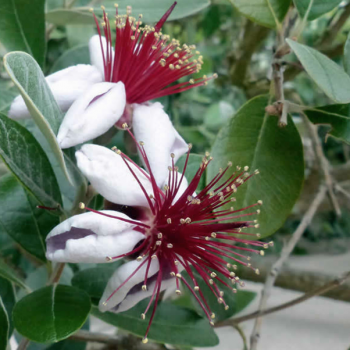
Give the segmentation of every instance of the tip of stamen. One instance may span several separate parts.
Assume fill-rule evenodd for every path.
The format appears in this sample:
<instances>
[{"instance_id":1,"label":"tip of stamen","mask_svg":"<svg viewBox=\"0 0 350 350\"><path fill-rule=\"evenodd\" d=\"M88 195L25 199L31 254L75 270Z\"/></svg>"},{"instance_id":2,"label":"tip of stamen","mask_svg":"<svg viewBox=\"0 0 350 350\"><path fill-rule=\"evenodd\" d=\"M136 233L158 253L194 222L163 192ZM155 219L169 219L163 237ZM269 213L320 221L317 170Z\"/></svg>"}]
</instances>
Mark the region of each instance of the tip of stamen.
<instances>
[{"instance_id":1,"label":"tip of stamen","mask_svg":"<svg viewBox=\"0 0 350 350\"><path fill-rule=\"evenodd\" d=\"M123 123L122 126L125 130L126 129L128 128L128 124L127 123Z\"/></svg>"},{"instance_id":2,"label":"tip of stamen","mask_svg":"<svg viewBox=\"0 0 350 350\"><path fill-rule=\"evenodd\" d=\"M107 302L103 302L102 304L103 306L107 306Z\"/></svg>"},{"instance_id":3,"label":"tip of stamen","mask_svg":"<svg viewBox=\"0 0 350 350\"><path fill-rule=\"evenodd\" d=\"M94 12L94 9L93 8L89 8L90 13L91 12Z\"/></svg>"},{"instance_id":4,"label":"tip of stamen","mask_svg":"<svg viewBox=\"0 0 350 350\"><path fill-rule=\"evenodd\" d=\"M171 158L175 158L175 154L173 153L171 153Z\"/></svg>"},{"instance_id":5,"label":"tip of stamen","mask_svg":"<svg viewBox=\"0 0 350 350\"><path fill-rule=\"evenodd\" d=\"M151 260L152 258L153 260L157 258L157 256L158 255L154 254L151 256Z\"/></svg>"},{"instance_id":6,"label":"tip of stamen","mask_svg":"<svg viewBox=\"0 0 350 350\"><path fill-rule=\"evenodd\" d=\"M261 257L262 256L266 255L265 254L265 253L262 249L260 252Z\"/></svg>"},{"instance_id":7,"label":"tip of stamen","mask_svg":"<svg viewBox=\"0 0 350 350\"><path fill-rule=\"evenodd\" d=\"M199 286L195 286L194 289L195 291L199 291L200 287L199 289Z\"/></svg>"},{"instance_id":8,"label":"tip of stamen","mask_svg":"<svg viewBox=\"0 0 350 350\"><path fill-rule=\"evenodd\" d=\"M148 342L148 338L146 337L142 339L142 343L147 344Z\"/></svg>"},{"instance_id":9,"label":"tip of stamen","mask_svg":"<svg viewBox=\"0 0 350 350\"><path fill-rule=\"evenodd\" d=\"M176 290L176 294L179 295L181 295L181 291L180 290Z\"/></svg>"},{"instance_id":10,"label":"tip of stamen","mask_svg":"<svg viewBox=\"0 0 350 350\"><path fill-rule=\"evenodd\" d=\"M260 273L259 269L255 269L255 272L258 276Z\"/></svg>"},{"instance_id":11,"label":"tip of stamen","mask_svg":"<svg viewBox=\"0 0 350 350\"><path fill-rule=\"evenodd\" d=\"M144 258L142 256L138 256L140 257L136 257L138 258L135 260L140 261Z\"/></svg>"},{"instance_id":12,"label":"tip of stamen","mask_svg":"<svg viewBox=\"0 0 350 350\"><path fill-rule=\"evenodd\" d=\"M173 244L169 243L168 245L167 243L167 248L173 248Z\"/></svg>"},{"instance_id":13,"label":"tip of stamen","mask_svg":"<svg viewBox=\"0 0 350 350\"><path fill-rule=\"evenodd\" d=\"M176 276L175 272L171 272L170 274L173 278L174 277Z\"/></svg>"},{"instance_id":14,"label":"tip of stamen","mask_svg":"<svg viewBox=\"0 0 350 350\"><path fill-rule=\"evenodd\" d=\"M212 326L216 325L214 323L214 322L211 321L210 324Z\"/></svg>"},{"instance_id":15,"label":"tip of stamen","mask_svg":"<svg viewBox=\"0 0 350 350\"><path fill-rule=\"evenodd\" d=\"M262 206L263 202L262 200L258 200L257 202L260 206L261 204Z\"/></svg>"},{"instance_id":16,"label":"tip of stamen","mask_svg":"<svg viewBox=\"0 0 350 350\"><path fill-rule=\"evenodd\" d=\"M82 202L79 203L79 207L81 210L85 209L85 204Z\"/></svg>"},{"instance_id":17,"label":"tip of stamen","mask_svg":"<svg viewBox=\"0 0 350 350\"><path fill-rule=\"evenodd\" d=\"M111 261L112 259L113 258L108 256L105 258L107 262Z\"/></svg>"},{"instance_id":18,"label":"tip of stamen","mask_svg":"<svg viewBox=\"0 0 350 350\"><path fill-rule=\"evenodd\" d=\"M228 309L229 311L229 306L227 304L225 307L226 312Z\"/></svg>"},{"instance_id":19,"label":"tip of stamen","mask_svg":"<svg viewBox=\"0 0 350 350\"><path fill-rule=\"evenodd\" d=\"M212 319L215 319L216 315L215 317L215 313L212 313L211 316Z\"/></svg>"}]
</instances>

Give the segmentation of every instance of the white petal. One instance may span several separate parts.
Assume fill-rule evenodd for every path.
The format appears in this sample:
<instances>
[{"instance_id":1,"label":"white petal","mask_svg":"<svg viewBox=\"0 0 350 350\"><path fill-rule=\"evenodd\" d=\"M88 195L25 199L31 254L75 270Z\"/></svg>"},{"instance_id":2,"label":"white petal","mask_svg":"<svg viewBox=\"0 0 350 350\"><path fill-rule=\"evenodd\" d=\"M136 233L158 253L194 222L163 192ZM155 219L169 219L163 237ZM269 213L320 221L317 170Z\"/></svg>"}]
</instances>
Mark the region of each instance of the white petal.
<instances>
[{"instance_id":1,"label":"white petal","mask_svg":"<svg viewBox=\"0 0 350 350\"><path fill-rule=\"evenodd\" d=\"M102 297L99 304L99 309L104 312L113 308L119 304L122 303L118 308L118 312L124 311L136 304L142 297L137 301L132 298L128 301L134 300L135 304L129 302L127 303L129 307L125 307L123 302L131 289L144 281L147 267L147 261L134 275L134 276L119 289L107 303L107 300L114 291L131 276L140 265L143 261L140 262L135 260L126 263L116 270L110 279L106 287ZM148 279L150 278L159 271L159 263L157 259L151 261L148 275ZM142 291L140 284L140 292L144 292L143 293L145 299L150 294Z\"/></svg>"},{"instance_id":2,"label":"white petal","mask_svg":"<svg viewBox=\"0 0 350 350\"><path fill-rule=\"evenodd\" d=\"M102 81L102 77L99 71L94 66L81 64L81 65L72 66L52 74L46 77L46 80L60 108L64 112L66 112L75 100L91 86ZM18 120L22 119L29 118L30 114L22 97L19 94L12 103L8 114L10 118Z\"/></svg>"},{"instance_id":3,"label":"white petal","mask_svg":"<svg viewBox=\"0 0 350 350\"><path fill-rule=\"evenodd\" d=\"M163 106L158 102L148 106L144 105L135 105L133 117L133 128L135 136L138 141L143 141L145 150L150 163L151 169L158 185L161 186L168 174L168 168L172 163L171 153L175 154L174 162L176 163L181 156L188 151L188 146L186 143L174 128L167 114L163 111Z\"/></svg>"},{"instance_id":4,"label":"white petal","mask_svg":"<svg viewBox=\"0 0 350 350\"><path fill-rule=\"evenodd\" d=\"M90 60L91 64L95 66L100 72L104 77L104 65L102 53L101 44L99 35L95 35L90 39L89 44ZM106 59L107 48L107 44L106 40L104 36L102 36L101 39L105 57ZM114 48L112 48L112 60L114 60Z\"/></svg>"},{"instance_id":5,"label":"white petal","mask_svg":"<svg viewBox=\"0 0 350 350\"><path fill-rule=\"evenodd\" d=\"M148 202L140 186L130 171L120 155L105 147L91 144L85 144L80 150L76 152L77 164L79 168L88 179L96 190L98 192L109 201L118 204L134 206L143 206L148 207ZM131 168L145 189L147 194L153 193L152 187L150 182L142 172L134 165L130 163Z\"/></svg>"},{"instance_id":6,"label":"white petal","mask_svg":"<svg viewBox=\"0 0 350 350\"><path fill-rule=\"evenodd\" d=\"M112 83L102 82L92 86L82 95L76 100L68 111L60 127L57 137L58 142L61 148L68 148L90 140L101 135L110 129L120 118L124 111L126 101L124 84L122 82Z\"/></svg>"},{"instance_id":7,"label":"white petal","mask_svg":"<svg viewBox=\"0 0 350 350\"><path fill-rule=\"evenodd\" d=\"M46 255L49 260L61 262L80 263L101 263L106 261L107 256L113 257L121 255L132 251L139 241L144 239L144 235L137 231L131 229L136 225L119 220L90 212L71 217L54 228L49 234L46 239L47 245L47 251ZM115 211L101 211L102 213L127 219L131 219L126 215Z\"/></svg>"}]
</instances>

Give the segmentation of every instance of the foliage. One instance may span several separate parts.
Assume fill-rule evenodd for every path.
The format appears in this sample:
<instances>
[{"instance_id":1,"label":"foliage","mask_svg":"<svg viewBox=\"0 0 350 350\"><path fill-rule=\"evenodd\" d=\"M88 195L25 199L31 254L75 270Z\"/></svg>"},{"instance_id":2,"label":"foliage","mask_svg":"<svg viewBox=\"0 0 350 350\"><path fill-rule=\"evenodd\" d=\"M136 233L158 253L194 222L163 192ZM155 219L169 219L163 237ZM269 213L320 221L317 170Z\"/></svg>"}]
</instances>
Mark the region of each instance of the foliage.
<instances>
[{"instance_id":1,"label":"foliage","mask_svg":"<svg viewBox=\"0 0 350 350\"><path fill-rule=\"evenodd\" d=\"M240 208L262 200L259 229L262 240L278 232L274 237L278 251L283 239L293 231L306 207L304 200L310 193L315 177L315 158L309 159L308 135L305 126L307 120L316 125L327 124L319 133L328 144L323 144L323 150L332 165L343 165L349 158L350 132L350 39L349 4L342 5L340 0L211 0L178 0L178 5L164 27L164 33L190 44L195 43L204 60L202 71L193 78L218 72L219 78L205 86L159 99L170 116L175 127L185 140L193 144L185 175L189 182L193 179L207 151L213 158L197 189L197 194L230 162L252 174L257 168L260 173L237 191L234 207ZM79 202L85 200L96 210L104 206L103 198L87 191L87 182L76 166L73 147L63 152L55 139L64 117L44 77L73 65L90 63L88 40L97 30L87 1L2 0L0 7L0 54L4 61L0 69L0 350L5 350L12 330L47 349L75 348L75 344L66 339L81 328L90 314L114 326L138 336L143 336L148 324L139 317L149 300L144 300L128 311L118 314L100 312L96 306L111 275L122 262L101 266L67 265L59 284L52 284L52 275L56 268L46 258L45 238L51 230L67 217L80 213ZM184 348L216 346L219 339L191 294L186 294L160 303L148 339ZM298 252L312 252L309 242L349 238L348 206L342 219L334 218L329 207L310 227ZM240 290L234 295L228 287L223 288L230 307L226 312L208 287L203 281L199 286L219 322L243 310L255 298L255 293ZM142 13L144 23L155 23L171 4L172 0L119 0L119 12L124 15L127 5L131 5L135 14ZM33 121L14 121L7 116L11 102L18 93L23 97ZM124 151L131 147L122 131L116 129L93 141L108 147L115 146ZM115 10L114 1L101 1L112 18ZM100 2L93 2L95 15L101 16ZM184 155L176 164L182 173L186 160ZM39 206L50 207L49 211L41 210ZM131 157L139 162L136 152ZM192 277L184 274L189 284ZM347 178L349 174L344 172L340 177Z\"/></svg>"}]
</instances>

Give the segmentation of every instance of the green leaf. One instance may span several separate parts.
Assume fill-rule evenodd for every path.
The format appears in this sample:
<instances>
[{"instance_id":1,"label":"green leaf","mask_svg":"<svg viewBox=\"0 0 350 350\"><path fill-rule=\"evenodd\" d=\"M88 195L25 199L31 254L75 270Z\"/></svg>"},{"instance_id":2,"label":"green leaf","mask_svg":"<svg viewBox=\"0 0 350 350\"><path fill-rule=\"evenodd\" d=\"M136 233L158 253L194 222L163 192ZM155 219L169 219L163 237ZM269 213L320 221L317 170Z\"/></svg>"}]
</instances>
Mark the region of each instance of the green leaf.
<instances>
[{"instance_id":1,"label":"green leaf","mask_svg":"<svg viewBox=\"0 0 350 350\"><path fill-rule=\"evenodd\" d=\"M248 0L250 1L242 0L230 0L231 4L243 15L253 21L261 25L272 28L276 27L276 22L278 23L282 21L286 14L290 6L291 0Z\"/></svg>"},{"instance_id":2,"label":"green leaf","mask_svg":"<svg viewBox=\"0 0 350 350\"><path fill-rule=\"evenodd\" d=\"M303 18L305 15L309 6L310 2L311 1L313 1L313 3L308 16L308 20L313 20L323 15L330 11L342 2L342 0L298 0L294 0L294 3L299 13L299 15Z\"/></svg>"},{"instance_id":3,"label":"green leaf","mask_svg":"<svg viewBox=\"0 0 350 350\"><path fill-rule=\"evenodd\" d=\"M50 74L77 64L90 64L90 60L89 51L88 45L82 45L73 48L64 52L55 62L51 69Z\"/></svg>"},{"instance_id":4,"label":"green leaf","mask_svg":"<svg viewBox=\"0 0 350 350\"><path fill-rule=\"evenodd\" d=\"M205 114L204 117L204 125L211 130L218 131L229 119L234 114L234 110L232 106L228 103L225 101L220 101L220 102L212 104L208 109Z\"/></svg>"},{"instance_id":5,"label":"green leaf","mask_svg":"<svg viewBox=\"0 0 350 350\"><path fill-rule=\"evenodd\" d=\"M0 111L6 111L10 106L13 100L17 95L18 94L17 90L15 86L13 86L12 82L6 81L0 81Z\"/></svg>"},{"instance_id":6,"label":"green leaf","mask_svg":"<svg viewBox=\"0 0 350 350\"><path fill-rule=\"evenodd\" d=\"M70 286L60 285L52 285L33 292L19 301L15 306L13 313L13 321L18 332L29 339L40 343L51 342L56 342L65 339L82 327L85 322L90 311L91 306L89 297L85 292Z\"/></svg>"},{"instance_id":7,"label":"green leaf","mask_svg":"<svg viewBox=\"0 0 350 350\"><path fill-rule=\"evenodd\" d=\"M118 10L119 14L126 14L126 6L132 6L132 14L137 17L140 13L143 15L142 21L148 23L157 23L164 14L173 3L173 0L118 0ZM70 10L58 9L50 11L46 14L46 20L52 23L61 25L68 24L89 24L94 25L94 21L91 13L87 12L87 8L77 8ZM210 0L193 0L189 1L185 0L178 0L177 5L168 20L175 20L195 14L210 5ZM110 15L115 14L114 0L106 0L103 4ZM95 6L94 10L97 15L101 15L102 13L100 6Z\"/></svg>"},{"instance_id":8,"label":"green leaf","mask_svg":"<svg viewBox=\"0 0 350 350\"><path fill-rule=\"evenodd\" d=\"M30 288L27 286L22 278L18 276L16 272L4 262L0 260L0 277L4 278L12 282L22 288L28 291L30 291ZM1 219L0 221L1 223Z\"/></svg>"},{"instance_id":9,"label":"green leaf","mask_svg":"<svg viewBox=\"0 0 350 350\"><path fill-rule=\"evenodd\" d=\"M211 310L215 315L215 322L221 321L229 318L240 311L236 311L241 307L243 310L244 306L239 305L239 302L243 304L246 299L254 298L255 293L238 290L237 293L233 293L232 288L228 288L227 286L220 284L220 290L224 292L224 298L225 302L229 308L227 311L224 304L219 304L216 297L200 275L192 267L192 272L198 283L198 285L206 300ZM188 290L184 284L184 288L191 297L192 303L195 309L201 316L205 318L206 316L203 310L193 295ZM193 287L193 282L187 272L183 272L182 274L188 283ZM248 296L240 296L245 293L252 293ZM217 275L224 280L227 279L220 274ZM231 281L226 281L229 283Z\"/></svg>"},{"instance_id":10,"label":"green leaf","mask_svg":"<svg viewBox=\"0 0 350 350\"><path fill-rule=\"evenodd\" d=\"M32 55L36 60L40 66L44 65L46 47L45 38L45 27L44 8L45 0L33 0L29 1L25 0L1 0L0 13L0 40L8 51L24 51Z\"/></svg>"},{"instance_id":11,"label":"green leaf","mask_svg":"<svg viewBox=\"0 0 350 350\"><path fill-rule=\"evenodd\" d=\"M190 183L194 177L199 168L202 163L203 156L196 154L190 154L188 162L186 169L185 176L188 182ZM186 159L186 155L183 155L178 161L176 164L179 168L179 172L183 174L183 171ZM198 185L197 191L198 190L202 190L205 186L205 176L202 176L202 177Z\"/></svg>"},{"instance_id":12,"label":"green leaf","mask_svg":"<svg viewBox=\"0 0 350 350\"><path fill-rule=\"evenodd\" d=\"M116 269L117 267L121 265L122 261L121 260L114 263L110 264L99 265L98 267L85 269L76 273L72 279L72 285L76 287L86 291L92 298L100 299L107 284L110 278Z\"/></svg>"},{"instance_id":13,"label":"green leaf","mask_svg":"<svg viewBox=\"0 0 350 350\"><path fill-rule=\"evenodd\" d=\"M234 166L249 166L250 172L258 168L261 174L254 176L239 188L235 194L236 200L234 207L238 209L255 203L260 199L264 203L261 208L261 213L258 218L260 226L259 230L253 229L245 229L246 232L261 233L262 238L272 234L284 223L299 195L302 186L304 175L304 169L303 150L299 134L291 118L288 119L288 125L284 128L278 128L276 119L265 114L265 108L268 104L268 96L258 96L245 103L226 126L221 129L212 148L213 161L208 168L208 178L209 182L216 174L219 168L224 167L231 160ZM228 208L232 205L228 203Z\"/></svg>"},{"instance_id":14,"label":"green leaf","mask_svg":"<svg viewBox=\"0 0 350 350\"><path fill-rule=\"evenodd\" d=\"M50 214L44 210L36 208L38 204L31 195L29 195L12 175L8 174L0 178L0 224L11 238L17 242L21 247L37 258L42 261L46 261L45 254L45 239L47 235L59 222L59 218Z\"/></svg>"},{"instance_id":15,"label":"green leaf","mask_svg":"<svg viewBox=\"0 0 350 350\"><path fill-rule=\"evenodd\" d=\"M75 25L87 24L94 25L94 19L91 13L79 10L73 9L55 9L46 13L46 21L53 24L58 25L77 24Z\"/></svg>"},{"instance_id":16,"label":"green leaf","mask_svg":"<svg viewBox=\"0 0 350 350\"><path fill-rule=\"evenodd\" d=\"M338 103L350 103L350 77L344 71L344 70L333 61L326 56L314 49L289 39L285 39L298 58L306 71L324 93L333 100Z\"/></svg>"},{"instance_id":17,"label":"green leaf","mask_svg":"<svg viewBox=\"0 0 350 350\"><path fill-rule=\"evenodd\" d=\"M0 350L5 350L7 349L9 333L9 318L1 297L0 298Z\"/></svg>"},{"instance_id":18,"label":"green leaf","mask_svg":"<svg viewBox=\"0 0 350 350\"><path fill-rule=\"evenodd\" d=\"M13 331L12 313L16 300L15 290L12 283L8 280L0 277L0 300L2 300L3 305L6 311L8 316L9 328L9 336L11 336ZM1 320L0 323L0 329L2 328L1 325ZM0 335L0 342L1 344L1 339L2 337ZM1 350L1 345L0 348Z\"/></svg>"},{"instance_id":19,"label":"green leaf","mask_svg":"<svg viewBox=\"0 0 350 350\"><path fill-rule=\"evenodd\" d=\"M14 52L7 54L4 58L5 67L12 80L19 90L35 122L47 140L68 180L71 181L65 164L63 154L57 142L56 137L63 116L46 82L43 74L40 68L30 55L22 52Z\"/></svg>"},{"instance_id":20,"label":"green leaf","mask_svg":"<svg viewBox=\"0 0 350 350\"><path fill-rule=\"evenodd\" d=\"M149 339L157 342L178 345L194 346L199 347L214 346L218 344L218 339L214 331L209 324L208 320L202 318L193 311L164 302L158 305L148 337ZM94 305L92 309L92 314L102 320L119 328L130 332L140 337L144 337L151 312L148 313L145 320L142 320L140 316L145 310L149 301L149 297L139 303L131 309L125 312L117 314L109 312L101 313Z\"/></svg>"},{"instance_id":21,"label":"green leaf","mask_svg":"<svg viewBox=\"0 0 350 350\"><path fill-rule=\"evenodd\" d=\"M57 207L62 204L60 190L53 170L47 157L40 145L29 131L13 120L0 113L0 156L22 185L42 204L49 207Z\"/></svg>"},{"instance_id":22,"label":"green leaf","mask_svg":"<svg viewBox=\"0 0 350 350\"><path fill-rule=\"evenodd\" d=\"M331 130L326 134L326 139L331 136L343 142L350 144L350 105L346 104L340 104L338 105L330 105L321 107L317 107L309 110L306 110L305 113L312 123L317 124L327 124L331 126Z\"/></svg>"},{"instance_id":23,"label":"green leaf","mask_svg":"<svg viewBox=\"0 0 350 350\"><path fill-rule=\"evenodd\" d=\"M257 294L256 292L249 291L243 290L239 290L236 295L235 302L236 302L235 309L233 315L237 314L245 309L255 298Z\"/></svg>"}]
</instances>

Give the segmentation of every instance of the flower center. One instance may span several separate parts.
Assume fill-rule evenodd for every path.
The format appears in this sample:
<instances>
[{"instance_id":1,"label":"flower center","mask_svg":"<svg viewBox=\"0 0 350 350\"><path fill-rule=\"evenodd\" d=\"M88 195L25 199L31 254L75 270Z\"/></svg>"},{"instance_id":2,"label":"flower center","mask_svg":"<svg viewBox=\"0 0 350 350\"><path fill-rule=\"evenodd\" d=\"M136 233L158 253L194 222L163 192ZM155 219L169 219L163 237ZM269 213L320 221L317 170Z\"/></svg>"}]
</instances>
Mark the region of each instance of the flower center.
<instances>
[{"instance_id":1,"label":"flower center","mask_svg":"<svg viewBox=\"0 0 350 350\"><path fill-rule=\"evenodd\" d=\"M164 96L181 92L197 86L206 85L209 80L217 77L216 73L211 77L204 76L200 78L194 78L174 84L178 80L199 72L204 60L194 45L180 45L179 41L162 33L161 28L175 7L176 1L155 26L146 25L142 28L142 14L137 18L131 16L131 7L127 6L127 15L118 15L118 8L116 4L116 37L113 51L112 34L108 17L103 6L103 20L101 24L106 42L104 46L102 39L102 34L97 17L94 16L100 38L101 49L103 58L105 81L110 82L122 81L125 85L127 102L130 104L135 103L141 103Z\"/></svg>"}]
</instances>

